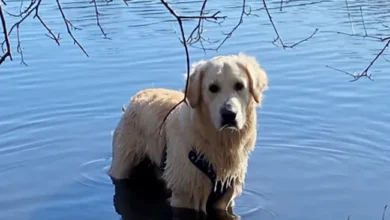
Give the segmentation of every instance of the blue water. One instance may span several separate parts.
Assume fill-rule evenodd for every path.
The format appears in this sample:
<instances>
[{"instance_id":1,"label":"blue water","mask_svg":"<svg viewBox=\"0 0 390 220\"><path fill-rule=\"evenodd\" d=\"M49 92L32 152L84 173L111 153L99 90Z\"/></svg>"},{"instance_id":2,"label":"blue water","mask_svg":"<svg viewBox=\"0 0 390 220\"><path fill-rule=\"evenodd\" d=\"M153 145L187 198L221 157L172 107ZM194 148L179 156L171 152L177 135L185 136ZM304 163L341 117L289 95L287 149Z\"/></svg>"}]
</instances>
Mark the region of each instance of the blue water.
<instances>
[{"instance_id":1,"label":"blue water","mask_svg":"<svg viewBox=\"0 0 390 220\"><path fill-rule=\"evenodd\" d=\"M93 5L85 1L69 1L61 1L66 16L80 29L72 32L91 57L86 57L67 34L55 1L44 1L40 13L50 27L63 38L60 46L45 36L45 30L36 19L29 18L21 26L20 33L26 66L20 64L20 57L16 52L16 32L11 36L14 52L14 62L7 61L0 66L0 220L83 219L120 219L113 203L114 187L105 172L110 164L112 132L121 115L121 108L137 90L152 87L180 89L184 86L183 75L186 71L184 50L177 37L179 29L173 18L158 1L133 1L127 6L120 0L108 4L99 1L102 26L112 40L104 39L96 24ZM268 74L270 87L265 96L263 107L259 109L258 138L255 150L251 156L244 193L237 201L235 213L245 220L270 219L301 220L328 220L332 219L381 220L384 206L390 203L390 111L387 104L390 91L389 62L380 57L371 70L374 81L364 78L350 83L351 76L329 69L327 65L350 72L363 70L383 46L385 42L336 34L329 31L352 32L344 1L297 0L286 3L283 11L279 11L279 1L267 1L283 42L292 44L308 36L318 27L318 32L313 38L292 49L283 49L272 44L275 35L264 10L254 10L262 7L261 1L248 1L257 16L244 17L244 22L219 51L204 51L190 47L191 61L223 54L243 52L256 56ZM386 1L350 0L349 5L355 31L364 34L359 7L362 7L366 28L369 34L385 35L390 33L379 21L390 26L390 4ZM239 20L241 1L210 2L210 7L217 8L229 16L221 26L209 23L205 35L215 40L224 38L220 31L228 32ZM198 13L201 1L193 1L171 4L180 13ZM14 0L9 2L5 9L16 13L21 2ZM191 32L194 22L186 22L186 32ZM7 16L9 27L17 18ZM383 54L389 60L390 55Z\"/></svg>"}]
</instances>

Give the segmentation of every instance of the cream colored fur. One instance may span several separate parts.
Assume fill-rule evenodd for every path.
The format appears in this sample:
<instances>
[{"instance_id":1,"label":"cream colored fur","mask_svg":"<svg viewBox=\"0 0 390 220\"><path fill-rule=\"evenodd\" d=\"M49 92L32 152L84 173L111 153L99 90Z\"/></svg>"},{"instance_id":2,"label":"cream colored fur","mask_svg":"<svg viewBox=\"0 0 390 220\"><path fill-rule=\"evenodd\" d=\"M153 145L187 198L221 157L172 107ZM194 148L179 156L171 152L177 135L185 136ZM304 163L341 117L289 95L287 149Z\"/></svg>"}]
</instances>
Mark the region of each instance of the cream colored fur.
<instances>
[{"instance_id":1,"label":"cream colored fur","mask_svg":"<svg viewBox=\"0 0 390 220\"><path fill-rule=\"evenodd\" d=\"M165 89L150 89L142 90L132 97L128 108L124 112L114 132L113 143L113 160L108 174L115 179L122 179L127 178L132 169L145 157L149 157L156 165L160 165L164 145L167 144L167 158L165 171L162 176L168 187L172 190L171 205L177 208L181 207L206 212L206 205L208 197L213 189L210 179L191 163L188 158L189 151L193 148L204 155L213 166L217 175L217 180L232 186L222 199L215 204L213 208L225 210L230 206L234 206L234 199L241 194L247 169L249 153L254 149L257 134L256 127L257 122L256 107L261 105L263 92L268 88L268 80L265 72L259 65L255 58L241 53L237 55L221 56L205 61L200 61L192 65L187 100L190 104L182 103L171 113L163 127L161 135L159 135L159 127L168 111L184 97L183 92ZM237 128L220 128L220 110L224 103L229 103L237 109ZM219 93L211 93L208 86L212 83L217 83L220 88ZM234 86L237 81L245 85L241 91L236 91Z\"/></svg>"}]
</instances>

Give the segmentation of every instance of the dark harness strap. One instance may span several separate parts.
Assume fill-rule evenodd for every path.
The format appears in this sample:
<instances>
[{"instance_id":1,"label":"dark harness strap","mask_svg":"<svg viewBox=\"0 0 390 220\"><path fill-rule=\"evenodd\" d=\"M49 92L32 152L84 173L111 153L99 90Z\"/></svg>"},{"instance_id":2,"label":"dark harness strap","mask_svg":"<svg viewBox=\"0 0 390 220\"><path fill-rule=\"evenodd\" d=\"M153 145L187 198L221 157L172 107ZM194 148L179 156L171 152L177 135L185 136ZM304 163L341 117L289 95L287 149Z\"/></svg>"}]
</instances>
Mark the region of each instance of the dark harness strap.
<instances>
[{"instance_id":1,"label":"dark harness strap","mask_svg":"<svg viewBox=\"0 0 390 220\"><path fill-rule=\"evenodd\" d=\"M228 188L226 185L222 186L221 182L217 182L216 179L216 173L212 165L205 158L204 154L200 154L194 149L193 149L189 152L188 156L190 161L200 170L206 175L208 176L212 183L212 189L211 194L210 194L208 199L207 206L213 204L218 200L227 192Z\"/></svg>"},{"instance_id":2,"label":"dark harness strap","mask_svg":"<svg viewBox=\"0 0 390 220\"><path fill-rule=\"evenodd\" d=\"M227 192L228 188L226 185L222 186L221 182L217 182L216 179L216 173L212 165L205 158L204 154L199 154L194 148L189 152L188 157L189 159L193 164L195 166L207 176L211 180L212 186L212 191L209 196L207 203L207 206L213 204L218 200ZM165 169L167 156L167 146L165 145L162 155L162 159L160 164L160 168L164 173Z\"/></svg>"},{"instance_id":3,"label":"dark harness strap","mask_svg":"<svg viewBox=\"0 0 390 220\"><path fill-rule=\"evenodd\" d=\"M167 157L167 145L165 145L163 150L160 164L160 169L163 173L165 170L166 163Z\"/></svg>"}]
</instances>

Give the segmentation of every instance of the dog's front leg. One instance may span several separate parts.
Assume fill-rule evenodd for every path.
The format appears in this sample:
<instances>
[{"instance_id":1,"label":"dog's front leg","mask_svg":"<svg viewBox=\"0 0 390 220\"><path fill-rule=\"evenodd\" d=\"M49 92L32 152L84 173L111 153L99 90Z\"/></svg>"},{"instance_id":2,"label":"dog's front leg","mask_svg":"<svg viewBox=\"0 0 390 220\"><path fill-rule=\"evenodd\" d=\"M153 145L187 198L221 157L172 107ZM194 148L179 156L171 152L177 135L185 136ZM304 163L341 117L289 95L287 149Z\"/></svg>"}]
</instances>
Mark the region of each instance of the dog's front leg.
<instances>
[{"instance_id":1,"label":"dog's front leg","mask_svg":"<svg viewBox=\"0 0 390 220\"><path fill-rule=\"evenodd\" d=\"M213 204L213 209L222 211L226 211L233 208L235 204L234 199L239 195L242 193L242 184L235 182L237 183L232 184L232 185L220 199Z\"/></svg>"}]
</instances>

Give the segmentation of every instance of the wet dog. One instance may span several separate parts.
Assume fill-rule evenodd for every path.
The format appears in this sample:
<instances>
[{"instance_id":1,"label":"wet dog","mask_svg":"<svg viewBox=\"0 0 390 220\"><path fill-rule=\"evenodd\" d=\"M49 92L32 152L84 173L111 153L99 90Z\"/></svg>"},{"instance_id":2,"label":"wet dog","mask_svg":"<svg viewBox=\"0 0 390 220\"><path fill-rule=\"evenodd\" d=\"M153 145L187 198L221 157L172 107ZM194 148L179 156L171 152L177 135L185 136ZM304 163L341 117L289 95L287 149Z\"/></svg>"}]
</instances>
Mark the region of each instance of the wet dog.
<instances>
[{"instance_id":1,"label":"wet dog","mask_svg":"<svg viewBox=\"0 0 390 220\"><path fill-rule=\"evenodd\" d=\"M108 173L112 178L117 180L126 179L135 167L146 158L162 168L161 176L167 187L171 190L170 205L175 208L185 208L207 213L207 207L211 206L214 210L226 210L234 206L234 199L242 193L248 163L249 155L254 149L257 136L257 113L256 108L262 104L263 93L268 87L268 80L265 72L254 57L240 53L236 55L218 56L208 60L202 60L192 64L187 95L187 103L183 103L173 110L161 128L160 133L160 126L168 112L185 97L183 92L159 88L143 90L134 95L115 129L113 139L113 160Z\"/></svg>"}]
</instances>

